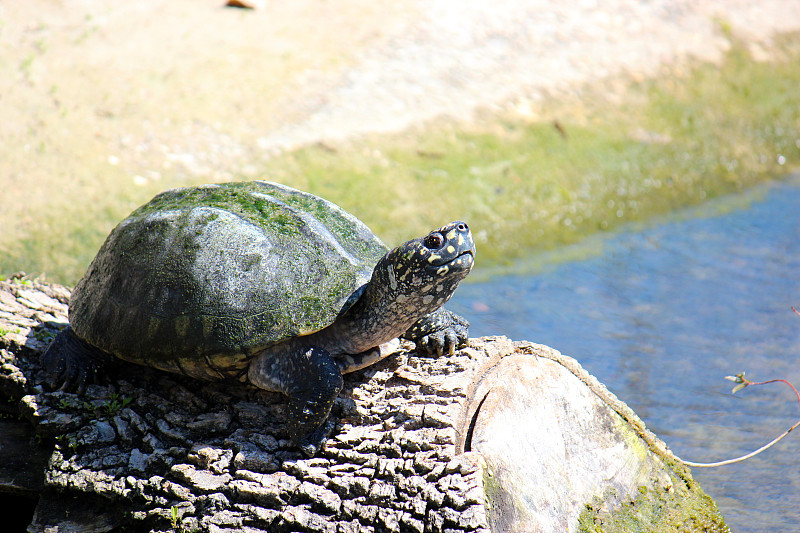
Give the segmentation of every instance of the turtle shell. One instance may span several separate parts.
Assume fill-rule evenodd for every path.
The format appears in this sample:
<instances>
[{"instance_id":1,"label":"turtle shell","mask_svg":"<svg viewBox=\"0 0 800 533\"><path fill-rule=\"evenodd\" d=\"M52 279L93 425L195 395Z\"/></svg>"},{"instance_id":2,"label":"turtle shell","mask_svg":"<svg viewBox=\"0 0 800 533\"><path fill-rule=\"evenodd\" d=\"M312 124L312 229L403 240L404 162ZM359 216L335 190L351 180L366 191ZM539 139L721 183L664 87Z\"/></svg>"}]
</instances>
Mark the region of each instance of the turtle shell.
<instances>
[{"instance_id":1,"label":"turtle shell","mask_svg":"<svg viewBox=\"0 0 800 533\"><path fill-rule=\"evenodd\" d=\"M255 181L176 189L163 192L135 211L112 231L76 288L70 300L70 324L77 335L89 343L120 358L137 363L208 379L223 378L243 369L254 351L289 338L313 333L331 324L359 295L378 261L388 248L357 218L324 199L279 184Z\"/></svg>"}]
</instances>

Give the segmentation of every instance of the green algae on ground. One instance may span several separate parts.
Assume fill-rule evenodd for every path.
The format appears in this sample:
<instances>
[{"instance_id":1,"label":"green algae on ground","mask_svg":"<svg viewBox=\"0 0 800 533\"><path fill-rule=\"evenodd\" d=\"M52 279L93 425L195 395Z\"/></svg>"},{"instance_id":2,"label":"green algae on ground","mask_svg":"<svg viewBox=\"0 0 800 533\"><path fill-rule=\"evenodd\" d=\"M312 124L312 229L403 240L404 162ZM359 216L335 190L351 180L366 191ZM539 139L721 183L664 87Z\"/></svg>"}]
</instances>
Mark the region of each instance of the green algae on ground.
<instances>
[{"instance_id":1,"label":"green algae on ground","mask_svg":"<svg viewBox=\"0 0 800 533\"><path fill-rule=\"evenodd\" d=\"M313 146L290 153L270 163L270 171L280 180L295 180L353 211L390 243L419 232L433 219L466 219L474 227L482 264L503 261L579 239L586 235L704 201L785 174L800 164L800 90L800 35L796 34L777 40L774 62L763 63L753 60L741 43L733 47L720 65L699 64L682 76L668 76L631 85L618 103L611 103L601 87L586 87L579 99L547 101L535 121L511 115L487 117L477 124L435 123L411 134L378 136L332 148Z\"/></svg>"},{"instance_id":2,"label":"green algae on ground","mask_svg":"<svg viewBox=\"0 0 800 533\"><path fill-rule=\"evenodd\" d=\"M391 246L456 218L468 221L473 228L482 266L509 262L516 258L578 240L590 234L740 190L790 172L800 164L800 54L800 33L775 38L769 63L753 60L744 44L736 42L720 64L699 64L678 73L665 71L661 77L609 90L602 84L584 87L575 95L549 98L536 106L536 116L490 115L469 123L440 120L401 134L372 136L335 145L314 145L253 162L254 174L235 178L279 181L326 198L359 217ZM18 232L6 231L0 259L0 274L7 275L18 270L46 274L53 281L75 284L109 230L131 210L131 204L142 204L160 188L199 183L202 177L190 181L164 174L162 182L138 188L121 179L103 181L109 193L88 204L68 198L59 199L45 212L37 213L36 224Z\"/></svg>"}]
</instances>

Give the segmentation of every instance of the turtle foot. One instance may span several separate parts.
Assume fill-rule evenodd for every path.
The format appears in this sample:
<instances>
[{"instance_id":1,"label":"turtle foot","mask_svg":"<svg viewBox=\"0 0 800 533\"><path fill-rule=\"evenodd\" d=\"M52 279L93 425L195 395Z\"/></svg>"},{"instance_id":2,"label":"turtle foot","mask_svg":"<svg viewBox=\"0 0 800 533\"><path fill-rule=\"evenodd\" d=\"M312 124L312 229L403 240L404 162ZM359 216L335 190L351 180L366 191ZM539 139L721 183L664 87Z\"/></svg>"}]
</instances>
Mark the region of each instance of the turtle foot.
<instances>
[{"instance_id":1,"label":"turtle foot","mask_svg":"<svg viewBox=\"0 0 800 533\"><path fill-rule=\"evenodd\" d=\"M327 439L332 433L336 425L335 421L329 418L319 427L311 433L301 438L297 445L307 458L311 458L315 457L324 444Z\"/></svg>"},{"instance_id":2,"label":"turtle foot","mask_svg":"<svg viewBox=\"0 0 800 533\"><path fill-rule=\"evenodd\" d=\"M445 309L440 309L417 321L402 337L414 341L417 347L417 351L425 355L441 356L445 353L451 355L460 347L467 343L469 336L469 322L464 318Z\"/></svg>"},{"instance_id":3,"label":"turtle foot","mask_svg":"<svg viewBox=\"0 0 800 533\"><path fill-rule=\"evenodd\" d=\"M57 335L48 348L41 356L41 362L46 374L47 385L50 389L81 394L85 391L88 384L96 382L97 378L109 356L77 337L69 326Z\"/></svg>"}]
</instances>

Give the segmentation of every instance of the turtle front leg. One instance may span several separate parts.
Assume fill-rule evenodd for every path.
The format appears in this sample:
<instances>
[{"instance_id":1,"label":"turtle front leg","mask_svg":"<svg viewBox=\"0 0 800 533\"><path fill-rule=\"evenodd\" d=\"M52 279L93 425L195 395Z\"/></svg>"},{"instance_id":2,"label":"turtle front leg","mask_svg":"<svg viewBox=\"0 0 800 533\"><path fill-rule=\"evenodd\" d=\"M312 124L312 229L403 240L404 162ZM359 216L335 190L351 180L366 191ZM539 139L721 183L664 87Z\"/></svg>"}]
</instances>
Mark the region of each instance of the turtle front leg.
<instances>
[{"instance_id":1,"label":"turtle front leg","mask_svg":"<svg viewBox=\"0 0 800 533\"><path fill-rule=\"evenodd\" d=\"M415 342L418 351L430 355L440 356L444 353L452 355L458 347L466 345L469 337L469 322L462 317L443 308L439 309L423 317L416 322L403 334L402 338Z\"/></svg>"},{"instance_id":2,"label":"turtle front leg","mask_svg":"<svg viewBox=\"0 0 800 533\"><path fill-rule=\"evenodd\" d=\"M325 349L315 347L308 349L283 352L262 354L251 363L248 374L251 383L266 390L284 392L289 398L287 412L287 423L289 435L307 457L314 457L333 428L333 424L328 419L332 406L343 386L343 379L339 366Z\"/></svg>"}]
</instances>

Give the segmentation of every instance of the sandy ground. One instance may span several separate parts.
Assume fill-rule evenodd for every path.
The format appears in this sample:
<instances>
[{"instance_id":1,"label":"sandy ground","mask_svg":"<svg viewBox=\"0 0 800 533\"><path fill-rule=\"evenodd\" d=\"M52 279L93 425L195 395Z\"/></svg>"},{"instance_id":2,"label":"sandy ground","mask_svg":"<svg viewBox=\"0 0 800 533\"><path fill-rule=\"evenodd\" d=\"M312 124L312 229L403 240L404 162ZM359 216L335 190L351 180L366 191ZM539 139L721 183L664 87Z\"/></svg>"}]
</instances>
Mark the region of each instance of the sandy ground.
<instances>
[{"instance_id":1,"label":"sandy ground","mask_svg":"<svg viewBox=\"0 0 800 533\"><path fill-rule=\"evenodd\" d=\"M324 138L346 137L359 132L400 130L415 122L443 115L462 118L483 107L501 107L525 114L531 113L542 94L556 95L573 90L592 80L608 79L623 74L639 78L657 75L663 65L680 65L685 59L716 60L730 45L720 32L720 23L730 26L734 34L750 42L755 56L768 58L769 38L773 33L800 28L800 2L785 0L754 2L734 0L625 0L560 2L551 0L440 0L429 2L412 25L359 53L356 65L342 72L316 108L309 107L303 120L285 125L266 136L266 143L293 146Z\"/></svg>"},{"instance_id":2,"label":"sandy ground","mask_svg":"<svg viewBox=\"0 0 800 533\"><path fill-rule=\"evenodd\" d=\"M468 119L477 108L501 108L531 115L542 96L569 92L587 82L621 75L637 77L656 75L664 65L679 65L688 57L715 59L728 45L716 21L721 20L749 41L756 57L768 56L771 34L800 28L800 2L793 0L582 0L571 2L551 0L394 0L390 2L370 0L258 0L261 8L251 11L221 7L221 0L139 0L135 2L102 2L98 0L0 0L0 226L11 236L26 232L37 223L38 213L59 209L78 198L87 205L101 203L108 194L138 187L154 191L185 182L221 181L256 174L261 163L275 150L321 140L395 130L442 115Z\"/></svg>"}]
</instances>

